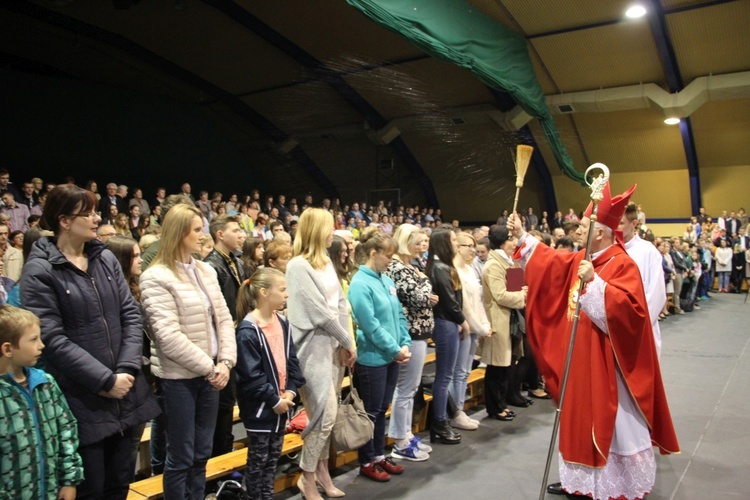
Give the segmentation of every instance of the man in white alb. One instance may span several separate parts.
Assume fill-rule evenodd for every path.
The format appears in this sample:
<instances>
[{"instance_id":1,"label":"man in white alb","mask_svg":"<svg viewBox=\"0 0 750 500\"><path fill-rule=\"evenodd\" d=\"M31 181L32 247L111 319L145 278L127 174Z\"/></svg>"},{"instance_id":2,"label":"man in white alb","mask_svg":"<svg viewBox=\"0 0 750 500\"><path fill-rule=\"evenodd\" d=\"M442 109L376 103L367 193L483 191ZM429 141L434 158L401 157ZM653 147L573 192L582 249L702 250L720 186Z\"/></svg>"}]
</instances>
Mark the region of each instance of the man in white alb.
<instances>
[{"instance_id":1,"label":"man in white alb","mask_svg":"<svg viewBox=\"0 0 750 500\"><path fill-rule=\"evenodd\" d=\"M666 292L664 274L662 266L662 256L653 244L640 238L637 229L640 223L638 217L639 207L631 201L627 206L618 228L623 232L626 252L636 263L640 272L643 284L650 316L657 354L660 358L662 344L658 319L666 301Z\"/></svg>"}]
</instances>

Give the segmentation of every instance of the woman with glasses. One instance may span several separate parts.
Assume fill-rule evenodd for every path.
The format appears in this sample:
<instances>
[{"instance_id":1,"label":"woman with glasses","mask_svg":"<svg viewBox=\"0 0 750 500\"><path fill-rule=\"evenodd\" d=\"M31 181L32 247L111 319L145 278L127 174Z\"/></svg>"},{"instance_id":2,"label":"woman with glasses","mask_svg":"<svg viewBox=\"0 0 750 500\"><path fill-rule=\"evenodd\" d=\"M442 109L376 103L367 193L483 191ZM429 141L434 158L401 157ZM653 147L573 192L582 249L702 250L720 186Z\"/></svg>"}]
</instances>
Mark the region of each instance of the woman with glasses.
<instances>
[{"instance_id":1,"label":"woman with glasses","mask_svg":"<svg viewBox=\"0 0 750 500\"><path fill-rule=\"evenodd\" d=\"M141 315L116 258L96 237L100 218L96 212L96 199L92 193L70 184L55 187L49 194L41 223L42 228L53 231L54 237L38 239L31 251L21 281L22 304L40 318L46 368L58 382L78 422L79 452L83 460L85 479L78 487L77 499L126 499L134 465L131 452L134 428L158 415L159 408L141 371L142 335Z\"/></svg>"},{"instance_id":2,"label":"woman with glasses","mask_svg":"<svg viewBox=\"0 0 750 500\"><path fill-rule=\"evenodd\" d=\"M466 391L479 337L487 337L491 332L491 327L482 302L482 286L472 267L476 253L476 241L470 234L461 232L456 236L459 248L454 260L454 264L458 272L463 293L463 305L462 310L470 328L466 335L462 335L459 345L458 356L453 372L452 383L449 388L449 392L459 410L452 416L451 425L456 428L466 430L476 430L479 425L479 421L469 418L463 410L466 397Z\"/></svg>"}]
</instances>

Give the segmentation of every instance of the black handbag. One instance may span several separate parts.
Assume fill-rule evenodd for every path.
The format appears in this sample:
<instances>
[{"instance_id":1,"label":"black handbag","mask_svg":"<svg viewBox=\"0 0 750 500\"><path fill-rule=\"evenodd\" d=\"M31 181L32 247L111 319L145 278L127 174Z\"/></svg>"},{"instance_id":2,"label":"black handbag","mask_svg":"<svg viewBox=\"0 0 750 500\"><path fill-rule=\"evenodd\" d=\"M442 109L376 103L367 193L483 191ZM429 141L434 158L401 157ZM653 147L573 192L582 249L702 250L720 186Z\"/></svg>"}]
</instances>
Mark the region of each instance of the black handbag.
<instances>
[{"instance_id":1,"label":"black handbag","mask_svg":"<svg viewBox=\"0 0 750 500\"><path fill-rule=\"evenodd\" d=\"M521 310L517 310L513 309L510 315L510 336L512 340L517 341L521 341L526 331L525 319Z\"/></svg>"}]
</instances>

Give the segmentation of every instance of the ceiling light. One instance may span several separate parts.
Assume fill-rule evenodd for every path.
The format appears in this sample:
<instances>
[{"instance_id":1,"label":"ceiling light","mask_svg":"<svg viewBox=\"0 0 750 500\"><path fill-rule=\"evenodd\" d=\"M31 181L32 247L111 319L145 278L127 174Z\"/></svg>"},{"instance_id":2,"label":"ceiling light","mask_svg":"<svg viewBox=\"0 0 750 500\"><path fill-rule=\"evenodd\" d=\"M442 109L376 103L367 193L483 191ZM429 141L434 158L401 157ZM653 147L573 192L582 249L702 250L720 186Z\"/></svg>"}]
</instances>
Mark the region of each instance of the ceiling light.
<instances>
[{"instance_id":1,"label":"ceiling light","mask_svg":"<svg viewBox=\"0 0 750 500\"><path fill-rule=\"evenodd\" d=\"M664 120L664 123L668 125L675 125L680 123L680 119L676 117L671 117Z\"/></svg>"},{"instance_id":2,"label":"ceiling light","mask_svg":"<svg viewBox=\"0 0 750 500\"><path fill-rule=\"evenodd\" d=\"M628 18L634 19L639 18L645 16L647 12L645 7L639 4L634 4L628 8L625 14Z\"/></svg>"}]
</instances>

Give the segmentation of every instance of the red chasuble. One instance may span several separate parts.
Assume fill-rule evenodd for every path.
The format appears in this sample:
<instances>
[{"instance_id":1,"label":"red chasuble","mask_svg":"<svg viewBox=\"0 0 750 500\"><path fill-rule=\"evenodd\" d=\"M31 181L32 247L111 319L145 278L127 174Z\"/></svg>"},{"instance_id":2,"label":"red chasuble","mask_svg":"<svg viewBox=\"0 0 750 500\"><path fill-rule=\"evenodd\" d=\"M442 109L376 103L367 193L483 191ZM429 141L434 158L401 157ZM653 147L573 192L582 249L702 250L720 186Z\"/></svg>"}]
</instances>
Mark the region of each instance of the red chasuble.
<instances>
[{"instance_id":1,"label":"red chasuble","mask_svg":"<svg viewBox=\"0 0 750 500\"><path fill-rule=\"evenodd\" d=\"M652 442L664 454L680 452L664 390L644 291L638 268L621 244L615 244L603 252L593 263L597 274L606 282L605 303L609 336L601 330L581 311L560 426L559 448L564 461L599 469L606 464L614 431L618 400L616 366L620 369L630 393L648 425ZM526 311L527 333L540 372L544 375L547 389L554 399L558 400L572 327L578 284L577 270L585 252L556 252L546 245L538 244L526 264L526 281L529 287ZM521 254L519 248L514 257L519 260Z\"/></svg>"}]
</instances>

